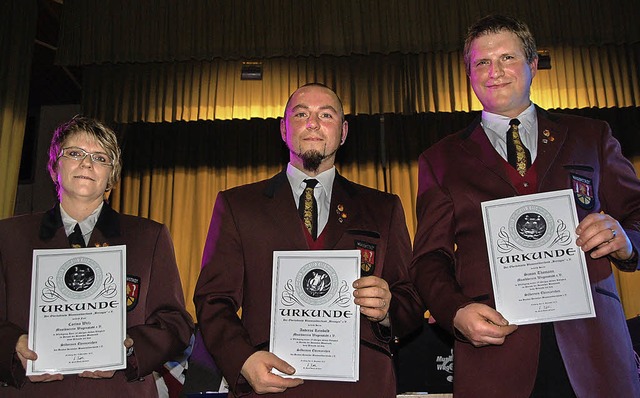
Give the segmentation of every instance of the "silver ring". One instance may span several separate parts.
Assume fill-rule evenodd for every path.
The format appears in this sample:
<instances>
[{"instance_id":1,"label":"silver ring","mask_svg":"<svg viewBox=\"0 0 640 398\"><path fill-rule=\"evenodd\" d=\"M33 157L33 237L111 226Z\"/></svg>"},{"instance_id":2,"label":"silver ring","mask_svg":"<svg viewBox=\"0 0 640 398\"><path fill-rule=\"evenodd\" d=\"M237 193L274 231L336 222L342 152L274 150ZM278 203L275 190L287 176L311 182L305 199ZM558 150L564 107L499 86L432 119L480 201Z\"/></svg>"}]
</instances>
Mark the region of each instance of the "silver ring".
<instances>
[{"instance_id":1,"label":"silver ring","mask_svg":"<svg viewBox=\"0 0 640 398\"><path fill-rule=\"evenodd\" d=\"M611 241L615 239L617 235L617 234L616 230L610 228L610 230L612 233L612 238L608 241Z\"/></svg>"}]
</instances>

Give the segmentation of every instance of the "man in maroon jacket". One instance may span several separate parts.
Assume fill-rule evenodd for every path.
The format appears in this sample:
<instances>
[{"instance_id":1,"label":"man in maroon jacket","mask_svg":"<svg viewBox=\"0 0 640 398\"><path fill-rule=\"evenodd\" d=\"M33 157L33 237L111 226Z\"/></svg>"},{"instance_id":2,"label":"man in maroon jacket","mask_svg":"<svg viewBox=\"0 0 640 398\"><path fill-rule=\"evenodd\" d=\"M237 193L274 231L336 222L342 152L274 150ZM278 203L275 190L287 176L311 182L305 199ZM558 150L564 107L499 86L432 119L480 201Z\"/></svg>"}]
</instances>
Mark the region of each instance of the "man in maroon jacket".
<instances>
[{"instance_id":1,"label":"man in maroon jacket","mask_svg":"<svg viewBox=\"0 0 640 398\"><path fill-rule=\"evenodd\" d=\"M405 334L420 325L423 313L422 306L409 279L408 266L411 255L410 241L399 197L353 183L338 174L334 166L336 152L346 139L348 128L340 101L335 93L324 85L310 84L297 89L289 99L281 125L281 135L290 152L290 161L286 169L270 179L221 192L216 200L203 257L202 271L197 284L194 300L203 340L229 384L232 396L274 393L289 397L396 397L396 385L389 343L392 336ZM363 276L354 283L355 303L361 306L360 373L359 382L318 381L281 377L270 372L273 368L295 377L295 368L268 351L273 257L273 250L340 250L357 248L370 255L362 262ZM307 178L318 180L313 192L319 206L317 236L313 236L300 218L297 206ZM242 306L242 318L236 315Z\"/></svg>"},{"instance_id":2,"label":"man in maroon jacket","mask_svg":"<svg viewBox=\"0 0 640 398\"><path fill-rule=\"evenodd\" d=\"M525 24L512 18L494 15L481 19L469 29L464 54L467 70L473 90L483 106L482 116L466 129L443 139L421 154L419 159L418 226L411 271L417 290L437 321L457 337L454 352L454 396L458 398L473 397L640 397L640 386L630 339L611 268L610 261L623 271L634 271L638 265L638 248L640 244L640 184L630 163L623 157L607 123L586 118L549 113L535 106L530 99L530 87L537 70L537 56L534 39ZM577 244L585 253L597 317L593 318L521 326L513 325L496 311L483 226L481 203L489 200L569 188L574 189L579 220ZM520 142L529 153L528 168L521 173L508 162L509 152L506 133L518 118Z\"/></svg>"}]
</instances>

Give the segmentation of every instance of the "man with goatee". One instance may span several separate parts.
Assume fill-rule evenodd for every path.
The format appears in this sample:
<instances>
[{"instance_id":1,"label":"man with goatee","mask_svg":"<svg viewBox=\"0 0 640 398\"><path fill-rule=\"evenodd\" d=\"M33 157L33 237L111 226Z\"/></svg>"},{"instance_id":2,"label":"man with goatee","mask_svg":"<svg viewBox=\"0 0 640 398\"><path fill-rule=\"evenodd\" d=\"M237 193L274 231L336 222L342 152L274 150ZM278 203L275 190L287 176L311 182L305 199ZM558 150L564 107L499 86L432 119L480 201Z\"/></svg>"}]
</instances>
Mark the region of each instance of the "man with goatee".
<instances>
[{"instance_id":1,"label":"man with goatee","mask_svg":"<svg viewBox=\"0 0 640 398\"><path fill-rule=\"evenodd\" d=\"M289 149L290 161L284 170L270 179L220 192L216 200L203 257L202 268L194 296L198 319L205 344L228 382L231 396L251 396L268 393L291 397L396 397L396 383L389 344L393 336L402 335L421 325L422 306L409 280L407 268L411 258L411 246L401 202L398 197L350 182L339 174L334 166L336 153L347 137L348 129L341 102L335 92L322 84L312 83L299 88L289 97L280 126L281 137ZM348 382L303 380L295 377L296 369L268 351L272 286L273 251L308 250L340 250L359 249L367 255L362 263L362 277L353 283L354 302L360 306L360 367L359 382ZM307 226L299 212L300 196L310 187L315 198L317 222ZM292 377L283 377L272 373L272 368ZM242 306L241 317L237 313Z\"/></svg>"}]
</instances>

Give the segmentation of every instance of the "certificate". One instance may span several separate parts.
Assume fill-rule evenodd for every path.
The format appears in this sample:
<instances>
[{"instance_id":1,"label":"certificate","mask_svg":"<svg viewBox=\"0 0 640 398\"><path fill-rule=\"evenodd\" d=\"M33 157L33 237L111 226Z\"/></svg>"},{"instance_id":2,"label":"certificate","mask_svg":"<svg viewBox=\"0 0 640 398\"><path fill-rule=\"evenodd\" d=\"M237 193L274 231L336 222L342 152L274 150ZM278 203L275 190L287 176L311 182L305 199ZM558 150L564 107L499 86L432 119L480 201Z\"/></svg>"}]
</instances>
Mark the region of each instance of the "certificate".
<instances>
[{"instance_id":1,"label":"certificate","mask_svg":"<svg viewBox=\"0 0 640 398\"><path fill-rule=\"evenodd\" d=\"M28 343L30 348L37 353L39 359L27 362L27 375L38 375L46 373L74 374L89 370L114 370L126 368L126 352L123 343L126 337L126 281L126 246L111 246L98 248L34 250L33 259Z\"/></svg>"},{"instance_id":2,"label":"certificate","mask_svg":"<svg viewBox=\"0 0 640 398\"><path fill-rule=\"evenodd\" d=\"M290 376L274 371L281 376L315 380L356 382L359 378L360 315L358 306L354 303L352 283L360 277L361 250L347 250L315 251L275 251L273 258L272 300L271 313L270 351L297 369L294 375Z\"/></svg>"},{"instance_id":3,"label":"certificate","mask_svg":"<svg viewBox=\"0 0 640 398\"><path fill-rule=\"evenodd\" d=\"M482 212L496 308L510 323L519 325L594 317L595 313L584 253L576 244L575 231L578 221L572 189L563 190L501 199L482 203Z\"/></svg>"}]
</instances>

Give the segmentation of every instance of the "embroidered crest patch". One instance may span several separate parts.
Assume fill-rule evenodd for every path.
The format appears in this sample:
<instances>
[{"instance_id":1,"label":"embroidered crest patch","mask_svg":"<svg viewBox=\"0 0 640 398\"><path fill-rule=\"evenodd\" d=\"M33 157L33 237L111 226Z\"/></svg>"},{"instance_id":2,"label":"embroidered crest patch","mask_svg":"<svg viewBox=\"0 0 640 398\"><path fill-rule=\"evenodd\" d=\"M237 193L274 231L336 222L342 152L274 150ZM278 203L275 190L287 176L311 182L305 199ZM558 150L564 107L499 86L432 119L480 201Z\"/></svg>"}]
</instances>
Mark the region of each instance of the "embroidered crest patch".
<instances>
[{"instance_id":1,"label":"embroidered crest patch","mask_svg":"<svg viewBox=\"0 0 640 398\"><path fill-rule=\"evenodd\" d=\"M584 209L590 210L594 207L595 203L593 184L591 179L589 178L578 175L571 173L571 183L575 198L578 205Z\"/></svg>"},{"instance_id":2,"label":"embroidered crest patch","mask_svg":"<svg viewBox=\"0 0 640 398\"><path fill-rule=\"evenodd\" d=\"M355 243L356 249L360 250L361 254L361 276L366 276L373 275L375 268L375 257L376 245L374 244L362 241L356 240Z\"/></svg>"},{"instance_id":3,"label":"embroidered crest patch","mask_svg":"<svg viewBox=\"0 0 640 398\"><path fill-rule=\"evenodd\" d=\"M130 275L126 275L126 291L127 311L132 311L136 306L138 302L140 286L140 278L136 276Z\"/></svg>"}]
</instances>

